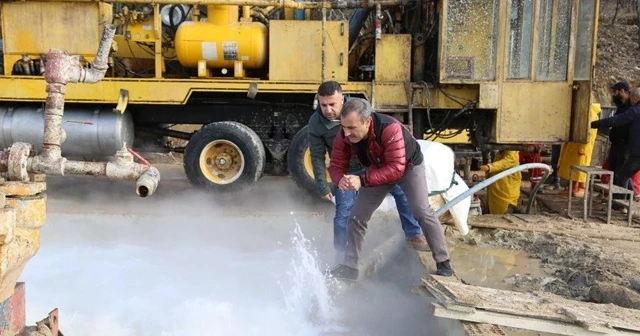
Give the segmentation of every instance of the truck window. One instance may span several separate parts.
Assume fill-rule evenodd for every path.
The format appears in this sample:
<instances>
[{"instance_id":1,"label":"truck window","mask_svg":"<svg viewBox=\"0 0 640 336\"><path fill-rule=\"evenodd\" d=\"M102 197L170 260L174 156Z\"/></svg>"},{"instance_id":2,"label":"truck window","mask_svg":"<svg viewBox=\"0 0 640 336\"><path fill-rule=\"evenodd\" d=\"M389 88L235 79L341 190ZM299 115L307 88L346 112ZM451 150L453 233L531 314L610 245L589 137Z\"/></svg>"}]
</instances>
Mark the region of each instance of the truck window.
<instances>
[{"instance_id":1,"label":"truck window","mask_svg":"<svg viewBox=\"0 0 640 336\"><path fill-rule=\"evenodd\" d=\"M574 80L591 80L591 63L593 48L593 40L595 17L595 0L580 0L579 2L578 15L577 40L575 60L575 67Z\"/></svg>"},{"instance_id":2,"label":"truck window","mask_svg":"<svg viewBox=\"0 0 640 336\"><path fill-rule=\"evenodd\" d=\"M508 45L507 49L508 57L508 68L507 79L526 79L530 78L532 48L533 14L533 0L512 0L511 4L510 13Z\"/></svg>"},{"instance_id":3,"label":"truck window","mask_svg":"<svg viewBox=\"0 0 640 336\"><path fill-rule=\"evenodd\" d=\"M469 0L463 1L451 0L447 1L446 28L444 47L444 79L463 79L481 81L493 81L496 77L496 56L498 29L498 16L499 0Z\"/></svg>"},{"instance_id":4,"label":"truck window","mask_svg":"<svg viewBox=\"0 0 640 336\"><path fill-rule=\"evenodd\" d=\"M536 74L537 80L544 81L563 81L567 79L568 58L569 50L569 43L571 32L571 0L540 0L540 12L537 31L538 35Z\"/></svg>"}]
</instances>

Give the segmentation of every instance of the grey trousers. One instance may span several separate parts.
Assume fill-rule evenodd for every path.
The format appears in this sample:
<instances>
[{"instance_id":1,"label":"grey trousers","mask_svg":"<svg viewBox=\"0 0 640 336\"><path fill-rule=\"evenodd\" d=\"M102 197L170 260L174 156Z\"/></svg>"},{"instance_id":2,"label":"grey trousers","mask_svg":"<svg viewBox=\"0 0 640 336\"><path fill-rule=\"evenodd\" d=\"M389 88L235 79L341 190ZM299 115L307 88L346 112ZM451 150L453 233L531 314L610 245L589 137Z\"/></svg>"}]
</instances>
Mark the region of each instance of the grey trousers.
<instances>
[{"instance_id":1,"label":"grey trousers","mask_svg":"<svg viewBox=\"0 0 640 336\"><path fill-rule=\"evenodd\" d=\"M420 224L435 261L440 262L448 260L449 258L446 240L442 226L429 204L427 186L424 166L421 164L412 168L399 183L406 196L414 216ZM368 223L373 213L380 205L386 196L396 184L371 187L364 187L360 189L355 203L350 213L347 230L347 243L345 259L345 265L358 269L358 263Z\"/></svg>"}]
</instances>

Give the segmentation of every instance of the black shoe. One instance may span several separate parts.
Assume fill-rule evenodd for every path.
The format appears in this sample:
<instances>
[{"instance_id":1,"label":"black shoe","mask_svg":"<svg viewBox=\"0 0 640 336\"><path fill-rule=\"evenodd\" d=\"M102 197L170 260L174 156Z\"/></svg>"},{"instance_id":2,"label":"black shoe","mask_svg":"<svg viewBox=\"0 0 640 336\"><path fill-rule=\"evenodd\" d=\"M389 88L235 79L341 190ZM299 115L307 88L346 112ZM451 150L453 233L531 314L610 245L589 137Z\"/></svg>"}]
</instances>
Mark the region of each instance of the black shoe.
<instances>
[{"instance_id":1,"label":"black shoe","mask_svg":"<svg viewBox=\"0 0 640 336\"><path fill-rule=\"evenodd\" d=\"M449 260L445 260L447 261L440 262L436 264L437 268L437 272L436 273L437 275L444 276L448 277L453 275L453 271Z\"/></svg>"},{"instance_id":2,"label":"black shoe","mask_svg":"<svg viewBox=\"0 0 640 336\"><path fill-rule=\"evenodd\" d=\"M347 266L348 265L339 264L341 265L337 265L334 269L330 271L330 275L335 278L342 279L352 280L354 281L358 279L359 274L359 270L355 268Z\"/></svg>"}]
</instances>

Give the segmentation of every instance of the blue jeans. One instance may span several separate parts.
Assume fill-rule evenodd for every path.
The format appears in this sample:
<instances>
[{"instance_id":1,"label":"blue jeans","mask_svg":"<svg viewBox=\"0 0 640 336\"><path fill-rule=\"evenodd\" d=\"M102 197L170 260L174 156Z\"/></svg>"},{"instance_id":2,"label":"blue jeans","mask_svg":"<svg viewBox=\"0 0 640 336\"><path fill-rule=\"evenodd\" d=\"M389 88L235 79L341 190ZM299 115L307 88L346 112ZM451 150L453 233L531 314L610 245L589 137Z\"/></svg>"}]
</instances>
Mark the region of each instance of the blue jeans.
<instances>
[{"instance_id":1,"label":"blue jeans","mask_svg":"<svg viewBox=\"0 0 640 336\"><path fill-rule=\"evenodd\" d=\"M346 240L347 224L349 220L349 216L357 196L357 192L353 191L342 191L336 188L334 191L336 206L334 221L334 247L339 254L344 253L346 246ZM397 209L400 217L401 225L407 239L412 239L421 235L422 231L420 225L414 217L406 196L398 184L389 192L395 199ZM355 175L361 172L356 172Z\"/></svg>"}]
</instances>

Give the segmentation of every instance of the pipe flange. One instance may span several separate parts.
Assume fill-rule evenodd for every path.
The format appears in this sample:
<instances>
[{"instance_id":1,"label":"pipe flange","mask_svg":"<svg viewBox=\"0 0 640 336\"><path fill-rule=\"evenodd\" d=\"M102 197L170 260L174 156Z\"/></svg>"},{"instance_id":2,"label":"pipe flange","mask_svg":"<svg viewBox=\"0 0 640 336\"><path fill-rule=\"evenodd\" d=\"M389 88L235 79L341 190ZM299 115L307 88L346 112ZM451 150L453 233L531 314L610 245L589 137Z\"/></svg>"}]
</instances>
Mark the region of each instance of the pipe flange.
<instances>
[{"instance_id":1,"label":"pipe flange","mask_svg":"<svg viewBox=\"0 0 640 336\"><path fill-rule=\"evenodd\" d=\"M27 169L27 161L31 151L32 151L33 147L31 144L25 143L13 143L9 149L8 166L8 180L13 181L29 182L29 177Z\"/></svg>"}]
</instances>

